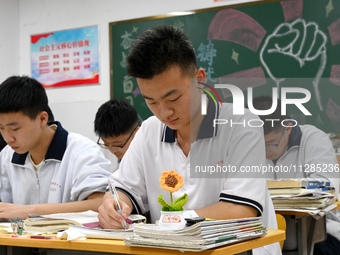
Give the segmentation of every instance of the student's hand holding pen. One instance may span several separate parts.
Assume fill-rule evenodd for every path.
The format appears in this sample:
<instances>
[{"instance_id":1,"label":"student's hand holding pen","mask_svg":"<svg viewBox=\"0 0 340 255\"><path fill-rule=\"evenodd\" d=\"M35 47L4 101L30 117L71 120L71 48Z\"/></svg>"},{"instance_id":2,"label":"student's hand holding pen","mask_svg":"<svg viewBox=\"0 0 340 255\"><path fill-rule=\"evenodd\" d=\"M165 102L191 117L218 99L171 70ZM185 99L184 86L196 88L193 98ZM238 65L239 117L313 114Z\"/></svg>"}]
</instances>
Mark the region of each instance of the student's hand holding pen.
<instances>
[{"instance_id":1,"label":"student's hand holding pen","mask_svg":"<svg viewBox=\"0 0 340 255\"><path fill-rule=\"evenodd\" d=\"M132 205L128 197L123 193L118 191L117 193L120 209L121 215L119 212L116 201L110 190L104 196L102 205L98 209L99 212L98 217L100 224L103 228L110 229L122 229L125 225L128 230L129 224L125 220L130 214L132 210Z\"/></svg>"}]
</instances>

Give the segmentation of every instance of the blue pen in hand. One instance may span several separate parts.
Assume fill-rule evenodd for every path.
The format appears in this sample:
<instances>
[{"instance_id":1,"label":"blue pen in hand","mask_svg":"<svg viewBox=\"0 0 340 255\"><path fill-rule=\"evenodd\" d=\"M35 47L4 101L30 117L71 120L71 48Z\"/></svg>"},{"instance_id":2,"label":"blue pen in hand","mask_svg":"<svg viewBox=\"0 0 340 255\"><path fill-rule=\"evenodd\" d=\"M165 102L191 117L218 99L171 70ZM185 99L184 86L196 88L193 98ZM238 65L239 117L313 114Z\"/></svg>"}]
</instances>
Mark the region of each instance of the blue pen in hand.
<instances>
[{"instance_id":1,"label":"blue pen in hand","mask_svg":"<svg viewBox=\"0 0 340 255\"><path fill-rule=\"evenodd\" d=\"M119 199L118 194L115 188L111 183L109 180L109 188L111 192L113 198L115 202L117 208L117 212L121 215L122 215L122 211L119 203ZM125 228L123 229L127 229L126 223L125 219L122 223L122 226Z\"/></svg>"}]
</instances>

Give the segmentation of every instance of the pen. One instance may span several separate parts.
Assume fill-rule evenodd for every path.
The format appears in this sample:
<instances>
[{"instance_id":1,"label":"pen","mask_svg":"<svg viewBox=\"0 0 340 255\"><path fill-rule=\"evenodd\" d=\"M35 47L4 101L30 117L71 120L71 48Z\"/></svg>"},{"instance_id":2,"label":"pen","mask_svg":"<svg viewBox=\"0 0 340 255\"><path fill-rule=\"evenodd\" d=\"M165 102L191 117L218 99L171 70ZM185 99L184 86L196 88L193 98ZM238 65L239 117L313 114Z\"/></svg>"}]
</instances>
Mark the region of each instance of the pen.
<instances>
[{"instance_id":1,"label":"pen","mask_svg":"<svg viewBox=\"0 0 340 255\"><path fill-rule=\"evenodd\" d=\"M29 238L29 236L25 235L12 235L12 238Z\"/></svg>"},{"instance_id":2,"label":"pen","mask_svg":"<svg viewBox=\"0 0 340 255\"><path fill-rule=\"evenodd\" d=\"M24 235L12 235L13 238L23 238L38 239L58 239L54 236L42 236L30 235L32 236Z\"/></svg>"},{"instance_id":3,"label":"pen","mask_svg":"<svg viewBox=\"0 0 340 255\"><path fill-rule=\"evenodd\" d=\"M116 206L117 206L117 211L121 216L122 212L119 202L119 198L117 192L115 188L111 183L109 180L109 188L111 192L113 198L114 198ZM125 219L122 223L122 226L125 228L123 229L127 229L126 223Z\"/></svg>"},{"instance_id":4,"label":"pen","mask_svg":"<svg viewBox=\"0 0 340 255\"><path fill-rule=\"evenodd\" d=\"M30 236L31 239L57 239L57 237L53 236Z\"/></svg>"}]
</instances>

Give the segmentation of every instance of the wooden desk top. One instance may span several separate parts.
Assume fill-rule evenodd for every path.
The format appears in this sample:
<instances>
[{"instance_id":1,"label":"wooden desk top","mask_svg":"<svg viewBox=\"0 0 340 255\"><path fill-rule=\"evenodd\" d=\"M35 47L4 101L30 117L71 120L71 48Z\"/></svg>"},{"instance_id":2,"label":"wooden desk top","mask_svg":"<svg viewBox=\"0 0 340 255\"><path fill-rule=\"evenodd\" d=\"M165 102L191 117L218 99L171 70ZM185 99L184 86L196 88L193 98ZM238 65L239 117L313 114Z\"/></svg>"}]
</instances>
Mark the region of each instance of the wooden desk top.
<instances>
[{"instance_id":1,"label":"wooden desk top","mask_svg":"<svg viewBox=\"0 0 340 255\"><path fill-rule=\"evenodd\" d=\"M340 209L340 201L335 201L337 202L333 202L338 206L333 209L334 210Z\"/></svg>"},{"instance_id":2,"label":"wooden desk top","mask_svg":"<svg viewBox=\"0 0 340 255\"><path fill-rule=\"evenodd\" d=\"M84 241L72 241L48 239L28 239L12 238L12 233L7 235L0 235L0 245L11 246L32 247L39 248L60 249L101 252L111 252L125 254L155 255L162 254L183 254L181 251L173 250L154 248L145 248L124 246L124 242L120 240L88 239ZM234 254L242 252L280 241L285 240L285 231L279 230L268 229L268 234L263 237L233 244L209 250L203 251L198 254L202 255L211 254L215 255ZM184 254L193 254L197 255L197 252L185 252Z\"/></svg>"},{"instance_id":3,"label":"wooden desk top","mask_svg":"<svg viewBox=\"0 0 340 255\"><path fill-rule=\"evenodd\" d=\"M284 211L276 210L274 211L278 214L285 215L291 215L304 216L308 216L311 214L304 212L288 211ZM336 207L331 210L335 210L340 209L340 201L337 201L333 203L336 204Z\"/></svg>"}]
</instances>

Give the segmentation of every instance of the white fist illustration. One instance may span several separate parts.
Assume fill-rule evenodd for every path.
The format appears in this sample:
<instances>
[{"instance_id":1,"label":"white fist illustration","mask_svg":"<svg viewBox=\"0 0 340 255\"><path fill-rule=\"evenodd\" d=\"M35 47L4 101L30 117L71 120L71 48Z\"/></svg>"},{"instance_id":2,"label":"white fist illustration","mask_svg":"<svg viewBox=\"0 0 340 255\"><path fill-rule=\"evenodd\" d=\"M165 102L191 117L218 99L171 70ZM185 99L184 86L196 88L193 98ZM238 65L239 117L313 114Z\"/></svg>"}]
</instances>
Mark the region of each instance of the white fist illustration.
<instances>
[{"instance_id":1,"label":"white fist illustration","mask_svg":"<svg viewBox=\"0 0 340 255\"><path fill-rule=\"evenodd\" d=\"M310 22L306 23L304 19L298 19L290 23L286 22L279 25L272 34L267 37L260 52L260 59L263 66L270 77L276 84L278 89L279 89L281 83L287 78L311 78L311 72L313 80L312 84L319 109L323 111L320 94L319 84L326 65L327 60L326 49L327 37L319 28L315 22Z\"/></svg>"}]
</instances>

